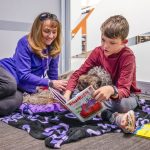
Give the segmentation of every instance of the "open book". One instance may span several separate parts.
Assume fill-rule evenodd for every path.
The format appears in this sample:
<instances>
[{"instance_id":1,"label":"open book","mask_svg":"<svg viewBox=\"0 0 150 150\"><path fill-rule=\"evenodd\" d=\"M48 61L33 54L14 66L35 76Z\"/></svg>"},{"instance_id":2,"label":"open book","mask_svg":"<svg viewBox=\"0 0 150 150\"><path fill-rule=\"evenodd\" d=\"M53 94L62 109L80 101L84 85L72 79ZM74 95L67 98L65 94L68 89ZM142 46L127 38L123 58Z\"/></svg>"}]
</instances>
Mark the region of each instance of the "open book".
<instances>
[{"instance_id":1,"label":"open book","mask_svg":"<svg viewBox=\"0 0 150 150\"><path fill-rule=\"evenodd\" d=\"M70 110L80 121L84 122L90 119L95 116L98 112L100 112L102 108L102 104L94 99L93 99L92 95L94 91L94 88L91 86L88 87L79 93L74 97L71 99L67 101L65 99L61 94L54 89L53 88L49 88L50 91L54 98L55 99L59 100L62 104Z\"/></svg>"}]
</instances>

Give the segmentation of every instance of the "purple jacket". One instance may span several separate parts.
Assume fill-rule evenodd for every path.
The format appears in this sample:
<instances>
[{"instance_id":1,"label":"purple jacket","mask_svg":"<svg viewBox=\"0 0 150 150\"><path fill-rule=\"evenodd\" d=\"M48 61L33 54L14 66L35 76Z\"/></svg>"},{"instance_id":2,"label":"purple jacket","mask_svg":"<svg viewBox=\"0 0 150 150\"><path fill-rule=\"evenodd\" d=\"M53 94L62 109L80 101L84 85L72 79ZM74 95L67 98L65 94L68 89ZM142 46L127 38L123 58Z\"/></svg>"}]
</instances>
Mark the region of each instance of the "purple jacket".
<instances>
[{"instance_id":1,"label":"purple jacket","mask_svg":"<svg viewBox=\"0 0 150 150\"><path fill-rule=\"evenodd\" d=\"M14 56L11 58L5 58L1 60L0 61L0 65L8 71L14 76L20 89L26 92L32 93L36 92L36 86L48 86L48 81L49 79L53 80L57 80L58 78L58 68L59 56L58 56L54 58L51 57L47 58L43 58L43 59L39 57L35 54L32 51L29 45L27 38L27 36L23 36L18 42ZM47 72L47 74L48 78L43 78L45 72ZM46 50L43 50L43 53L48 53L48 49L44 49Z\"/></svg>"}]
</instances>

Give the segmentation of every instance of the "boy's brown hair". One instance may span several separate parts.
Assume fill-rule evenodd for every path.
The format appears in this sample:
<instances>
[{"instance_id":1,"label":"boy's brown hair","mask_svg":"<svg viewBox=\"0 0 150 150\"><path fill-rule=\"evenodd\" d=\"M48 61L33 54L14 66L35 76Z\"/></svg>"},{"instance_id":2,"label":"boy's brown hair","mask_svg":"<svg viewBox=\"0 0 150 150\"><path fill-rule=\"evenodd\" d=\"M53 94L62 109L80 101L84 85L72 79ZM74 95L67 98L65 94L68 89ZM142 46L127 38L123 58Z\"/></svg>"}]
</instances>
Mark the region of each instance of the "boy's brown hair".
<instances>
[{"instance_id":1,"label":"boy's brown hair","mask_svg":"<svg viewBox=\"0 0 150 150\"><path fill-rule=\"evenodd\" d=\"M112 39L113 38L122 38L120 39L125 40L127 38L129 31L129 25L127 19L120 15L114 15L116 16L112 16L105 21L102 25L100 29L101 29L102 34L107 37Z\"/></svg>"}]
</instances>

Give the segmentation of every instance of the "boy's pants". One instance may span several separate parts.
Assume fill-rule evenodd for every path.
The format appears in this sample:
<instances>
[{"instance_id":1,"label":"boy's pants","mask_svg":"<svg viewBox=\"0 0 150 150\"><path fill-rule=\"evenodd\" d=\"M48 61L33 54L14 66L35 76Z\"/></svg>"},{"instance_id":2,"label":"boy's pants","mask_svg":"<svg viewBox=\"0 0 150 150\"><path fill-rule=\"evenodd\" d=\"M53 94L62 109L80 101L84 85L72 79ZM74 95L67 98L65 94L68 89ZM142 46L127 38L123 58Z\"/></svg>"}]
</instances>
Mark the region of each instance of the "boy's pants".
<instances>
[{"instance_id":1,"label":"boy's pants","mask_svg":"<svg viewBox=\"0 0 150 150\"><path fill-rule=\"evenodd\" d=\"M135 94L131 94L131 96L127 98L123 98L120 100L111 100L111 99L107 101L104 101L103 106L104 104L104 109L107 109L111 111L112 112L126 113L127 112L130 110L134 110L138 105L138 98Z\"/></svg>"},{"instance_id":2,"label":"boy's pants","mask_svg":"<svg viewBox=\"0 0 150 150\"><path fill-rule=\"evenodd\" d=\"M17 90L17 86L16 81L12 75L3 68L0 65L0 116L7 115L11 113L20 106L23 100L23 96L22 92L21 92Z\"/></svg>"}]
</instances>

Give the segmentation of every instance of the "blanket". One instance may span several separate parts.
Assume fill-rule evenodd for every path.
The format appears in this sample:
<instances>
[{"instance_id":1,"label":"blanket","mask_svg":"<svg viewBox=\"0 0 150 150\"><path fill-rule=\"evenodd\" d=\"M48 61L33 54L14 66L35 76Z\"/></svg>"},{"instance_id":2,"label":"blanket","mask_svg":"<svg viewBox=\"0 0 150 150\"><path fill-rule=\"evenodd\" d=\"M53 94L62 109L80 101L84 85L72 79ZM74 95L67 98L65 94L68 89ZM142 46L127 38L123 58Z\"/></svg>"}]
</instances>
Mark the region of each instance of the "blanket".
<instances>
[{"instance_id":1,"label":"blanket","mask_svg":"<svg viewBox=\"0 0 150 150\"><path fill-rule=\"evenodd\" d=\"M60 103L56 103L44 105L42 105L23 103L17 111L10 115L9 116L1 117L0 120L14 127L24 130L30 134L33 138L44 140L47 147L54 148L60 148L62 144L77 141L81 139L93 136L99 136L106 133L113 132L121 132L121 131L115 124L111 124L107 122L104 122L101 118L97 117L95 117L88 121L84 122L80 122L74 115L64 108L62 106ZM142 126L143 124L150 123L150 101L148 100L141 99L139 102L139 107L135 110L136 120L136 127Z\"/></svg>"}]
</instances>

